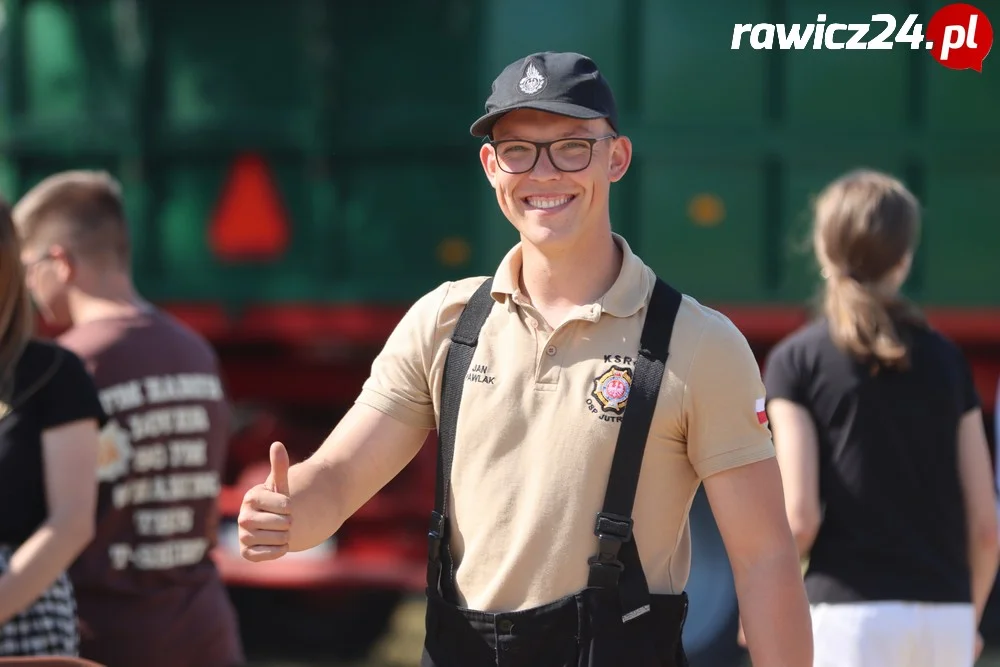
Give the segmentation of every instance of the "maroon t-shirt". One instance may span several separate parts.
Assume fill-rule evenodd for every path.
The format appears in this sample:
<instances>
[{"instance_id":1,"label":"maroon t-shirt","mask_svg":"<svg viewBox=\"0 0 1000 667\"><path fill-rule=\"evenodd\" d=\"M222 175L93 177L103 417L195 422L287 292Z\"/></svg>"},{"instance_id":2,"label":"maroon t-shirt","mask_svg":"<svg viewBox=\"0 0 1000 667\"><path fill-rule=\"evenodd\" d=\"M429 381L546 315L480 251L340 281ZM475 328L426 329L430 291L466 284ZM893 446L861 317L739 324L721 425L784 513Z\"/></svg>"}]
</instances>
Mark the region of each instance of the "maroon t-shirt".
<instances>
[{"instance_id":1,"label":"maroon t-shirt","mask_svg":"<svg viewBox=\"0 0 1000 667\"><path fill-rule=\"evenodd\" d=\"M228 411L213 349L201 337L163 313L155 310L128 317L104 319L73 327L58 341L81 357L92 374L109 421L101 433L97 529L95 538L70 569L79 604L83 656L110 667L229 667L243 662L235 615L209 552L215 543L218 520L216 505L227 448Z\"/></svg>"}]
</instances>

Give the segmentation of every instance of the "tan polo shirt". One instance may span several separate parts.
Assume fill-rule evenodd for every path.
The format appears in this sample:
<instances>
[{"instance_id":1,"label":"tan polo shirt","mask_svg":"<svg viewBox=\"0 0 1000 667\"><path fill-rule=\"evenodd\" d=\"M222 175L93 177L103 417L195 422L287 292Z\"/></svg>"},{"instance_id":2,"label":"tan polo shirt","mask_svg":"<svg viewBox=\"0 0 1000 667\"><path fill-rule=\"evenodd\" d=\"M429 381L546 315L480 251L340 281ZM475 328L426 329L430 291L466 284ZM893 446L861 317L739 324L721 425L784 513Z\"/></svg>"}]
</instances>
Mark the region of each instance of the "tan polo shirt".
<instances>
[{"instance_id":1,"label":"tan polo shirt","mask_svg":"<svg viewBox=\"0 0 1000 667\"><path fill-rule=\"evenodd\" d=\"M450 507L452 543L460 603L474 609L493 611L522 609L550 602L587 585L589 557L596 553L595 516L601 509L621 419L621 379L630 380L642 325L656 275L615 235L625 255L619 278L599 302L580 308L559 328L551 331L519 290L520 246L515 246L502 261L493 281L494 306L483 328L466 381L458 422ZM685 295L676 320L667 365L646 448L634 507L635 537L651 593L674 593L683 590L689 574L691 551L688 512L701 479L724 470L774 456L770 433L756 413L765 393L758 366L743 335L726 317ZM451 333L465 304L485 277L446 282L417 301L403 318L376 359L358 400L408 424L435 429L440 412L440 389Z\"/></svg>"}]
</instances>

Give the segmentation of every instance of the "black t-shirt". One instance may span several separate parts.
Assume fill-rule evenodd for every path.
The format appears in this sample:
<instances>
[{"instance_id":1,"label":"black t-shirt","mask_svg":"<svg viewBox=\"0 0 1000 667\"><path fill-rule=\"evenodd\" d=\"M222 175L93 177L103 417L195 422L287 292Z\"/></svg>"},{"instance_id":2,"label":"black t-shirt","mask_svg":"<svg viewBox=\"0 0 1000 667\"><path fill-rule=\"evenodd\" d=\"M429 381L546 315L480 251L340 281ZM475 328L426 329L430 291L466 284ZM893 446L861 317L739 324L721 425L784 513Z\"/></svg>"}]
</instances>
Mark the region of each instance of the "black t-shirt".
<instances>
[{"instance_id":1,"label":"black t-shirt","mask_svg":"<svg viewBox=\"0 0 1000 667\"><path fill-rule=\"evenodd\" d=\"M969 368L958 348L935 331L904 325L900 331L912 341L910 370L902 371L882 370L874 375L834 345L825 319L819 319L794 333L775 347L767 359L764 376L768 399L783 398L804 406L811 414L819 434L819 477L823 519L810 555L806 587L811 603L898 600L934 602L969 602L971 597L962 488L958 474L957 433L960 417L980 405Z\"/></svg>"},{"instance_id":2,"label":"black t-shirt","mask_svg":"<svg viewBox=\"0 0 1000 667\"><path fill-rule=\"evenodd\" d=\"M102 426L105 418L94 383L78 356L52 342L30 341L16 366L14 391L11 399L12 411L0 420L0 508L5 508L0 514L0 543L17 546L31 536L46 519L48 512L45 487L41 436L43 431L81 419L94 418Z\"/></svg>"}]
</instances>

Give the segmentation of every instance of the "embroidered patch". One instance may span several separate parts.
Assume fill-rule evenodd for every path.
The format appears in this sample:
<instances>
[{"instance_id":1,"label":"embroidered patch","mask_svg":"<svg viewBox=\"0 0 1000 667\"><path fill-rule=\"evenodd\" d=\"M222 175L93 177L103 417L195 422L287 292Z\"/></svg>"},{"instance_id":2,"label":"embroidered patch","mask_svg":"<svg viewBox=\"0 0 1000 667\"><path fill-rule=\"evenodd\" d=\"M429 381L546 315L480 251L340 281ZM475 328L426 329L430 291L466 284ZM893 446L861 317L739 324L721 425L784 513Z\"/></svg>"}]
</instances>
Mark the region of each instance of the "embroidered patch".
<instances>
[{"instance_id":1,"label":"embroidered patch","mask_svg":"<svg viewBox=\"0 0 1000 667\"><path fill-rule=\"evenodd\" d=\"M606 373L594 379L594 387L591 393L592 397L600 404L602 409L606 412L622 413L626 406L632 383L632 373L631 369L614 365Z\"/></svg>"},{"instance_id":2,"label":"embroidered patch","mask_svg":"<svg viewBox=\"0 0 1000 667\"><path fill-rule=\"evenodd\" d=\"M542 90L546 82L545 78L533 63L529 63L525 70L523 77L520 80L518 85L521 92L527 95L532 95L537 93Z\"/></svg>"}]
</instances>

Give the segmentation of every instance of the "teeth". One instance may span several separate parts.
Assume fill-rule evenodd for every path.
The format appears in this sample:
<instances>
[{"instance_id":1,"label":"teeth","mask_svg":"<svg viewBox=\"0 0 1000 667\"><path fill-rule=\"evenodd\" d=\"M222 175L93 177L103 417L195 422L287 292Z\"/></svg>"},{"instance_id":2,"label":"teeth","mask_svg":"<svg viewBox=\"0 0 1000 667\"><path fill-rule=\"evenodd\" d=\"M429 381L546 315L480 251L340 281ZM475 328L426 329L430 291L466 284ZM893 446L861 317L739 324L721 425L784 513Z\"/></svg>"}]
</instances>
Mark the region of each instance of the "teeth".
<instances>
[{"instance_id":1,"label":"teeth","mask_svg":"<svg viewBox=\"0 0 1000 667\"><path fill-rule=\"evenodd\" d=\"M563 196L558 198L540 197L527 197L526 200L528 204L535 208L548 209L557 207L567 203L572 199L572 196Z\"/></svg>"}]
</instances>

